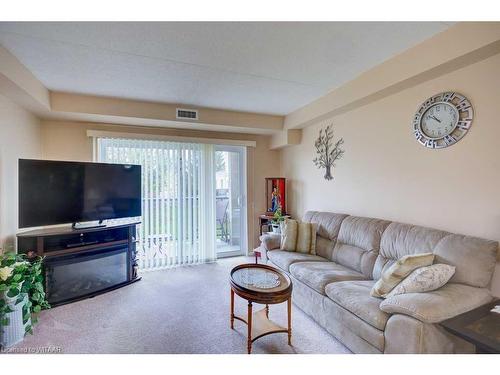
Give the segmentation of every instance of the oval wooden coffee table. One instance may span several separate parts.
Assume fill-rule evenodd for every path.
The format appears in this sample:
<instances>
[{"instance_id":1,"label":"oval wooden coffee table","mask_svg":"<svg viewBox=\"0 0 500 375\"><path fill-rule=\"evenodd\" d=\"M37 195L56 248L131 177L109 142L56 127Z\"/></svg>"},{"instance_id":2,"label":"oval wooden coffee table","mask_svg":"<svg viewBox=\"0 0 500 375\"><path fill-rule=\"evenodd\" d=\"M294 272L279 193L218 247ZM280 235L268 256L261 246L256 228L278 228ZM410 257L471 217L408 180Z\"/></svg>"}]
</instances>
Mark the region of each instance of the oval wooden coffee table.
<instances>
[{"instance_id":1,"label":"oval wooden coffee table","mask_svg":"<svg viewBox=\"0 0 500 375\"><path fill-rule=\"evenodd\" d=\"M247 324L247 350L249 355L251 353L252 343L256 340L264 336L275 333L288 333L288 344L291 345L291 305L292 283L289 277L282 272L272 267L261 264L244 264L234 267L231 271L230 276L231 292L230 323L231 329L234 329L234 320L237 319ZM288 328L285 328L275 323L269 319L269 305L282 303L287 301L288 319ZM234 315L234 296L235 294L248 301L248 307L247 320ZM253 303L265 304L265 308L256 312L252 312Z\"/></svg>"}]
</instances>

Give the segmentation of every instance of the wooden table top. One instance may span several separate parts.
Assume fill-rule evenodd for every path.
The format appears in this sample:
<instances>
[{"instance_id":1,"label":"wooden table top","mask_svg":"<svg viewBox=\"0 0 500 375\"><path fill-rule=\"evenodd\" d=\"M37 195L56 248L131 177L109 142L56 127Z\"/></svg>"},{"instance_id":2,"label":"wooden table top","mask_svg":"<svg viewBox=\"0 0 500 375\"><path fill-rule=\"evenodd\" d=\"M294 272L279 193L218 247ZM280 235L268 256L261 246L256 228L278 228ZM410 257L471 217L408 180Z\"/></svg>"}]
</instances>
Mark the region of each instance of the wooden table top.
<instances>
[{"instance_id":1,"label":"wooden table top","mask_svg":"<svg viewBox=\"0 0 500 375\"><path fill-rule=\"evenodd\" d=\"M292 290L292 283L289 277L284 273L271 266L260 264L248 263L250 264L242 264L233 268L230 273L230 279L231 287L239 296L248 300L260 303L279 303L284 301L290 297ZM243 283L240 279L240 277L235 277L235 274L247 269L258 269L276 274L278 276L280 283L278 286L270 288L261 288Z\"/></svg>"}]
</instances>

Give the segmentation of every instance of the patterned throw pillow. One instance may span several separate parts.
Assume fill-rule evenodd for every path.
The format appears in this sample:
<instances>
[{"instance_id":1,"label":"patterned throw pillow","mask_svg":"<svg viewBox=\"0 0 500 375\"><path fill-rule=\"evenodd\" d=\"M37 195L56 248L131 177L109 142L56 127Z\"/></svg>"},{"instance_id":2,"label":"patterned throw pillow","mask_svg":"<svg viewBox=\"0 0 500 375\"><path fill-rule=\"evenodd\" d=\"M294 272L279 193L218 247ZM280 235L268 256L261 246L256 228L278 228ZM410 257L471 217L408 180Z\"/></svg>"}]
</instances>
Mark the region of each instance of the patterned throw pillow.
<instances>
[{"instance_id":1,"label":"patterned throw pillow","mask_svg":"<svg viewBox=\"0 0 500 375\"><path fill-rule=\"evenodd\" d=\"M315 255L316 239L316 224L308 223L299 223L297 220L287 219L281 224L281 239L280 250L293 251Z\"/></svg>"},{"instance_id":2,"label":"patterned throw pillow","mask_svg":"<svg viewBox=\"0 0 500 375\"><path fill-rule=\"evenodd\" d=\"M431 291L438 289L445 285L451 278L455 272L455 268L456 267L444 264L435 264L433 265L419 268L415 270L392 290L391 292L387 294L386 298L400 294L413 293L417 293Z\"/></svg>"},{"instance_id":3,"label":"patterned throw pillow","mask_svg":"<svg viewBox=\"0 0 500 375\"><path fill-rule=\"evenodd\" d=\"M424 254L406 255L401 258L393 264L385 271L383 273L380 279L376 282L371 291L371 296L378 297L384 297L407 276L416 269L422 267L432 265L434 258L434 254L430 253L422 253Z\"/></svg>"}]
</instances>

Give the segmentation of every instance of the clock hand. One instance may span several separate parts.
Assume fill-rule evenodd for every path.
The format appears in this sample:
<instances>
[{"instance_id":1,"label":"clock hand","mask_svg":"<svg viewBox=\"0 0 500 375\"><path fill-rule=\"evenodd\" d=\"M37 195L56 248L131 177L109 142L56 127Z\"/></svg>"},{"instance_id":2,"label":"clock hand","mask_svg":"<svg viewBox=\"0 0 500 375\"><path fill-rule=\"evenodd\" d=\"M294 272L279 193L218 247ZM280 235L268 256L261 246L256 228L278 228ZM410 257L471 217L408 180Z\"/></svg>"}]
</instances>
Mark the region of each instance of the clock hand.
<instances>
[{"instance_id":1,"label":"clock hand","mask_svg":"<svg viewBox=\"0 0 500 375\"><path fill-rule=\"evenodd\" d=\"M440 123L441 123L441 120L440 120L434 116L429 116L432 118Z\"/></svg>"}]
</instances>

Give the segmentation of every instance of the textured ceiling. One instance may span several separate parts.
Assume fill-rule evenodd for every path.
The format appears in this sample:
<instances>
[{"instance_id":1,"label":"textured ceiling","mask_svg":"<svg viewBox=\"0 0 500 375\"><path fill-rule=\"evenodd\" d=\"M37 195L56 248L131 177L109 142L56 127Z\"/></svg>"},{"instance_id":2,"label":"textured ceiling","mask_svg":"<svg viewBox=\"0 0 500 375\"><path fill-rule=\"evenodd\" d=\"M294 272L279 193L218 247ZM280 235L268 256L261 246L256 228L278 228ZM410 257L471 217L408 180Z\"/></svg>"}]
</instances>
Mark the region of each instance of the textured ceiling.
<instances>
[{"instance_id":1,"label":"textured ceiling","mask_svg":"<svg viewBox=\"0 0 500 375\"><path fill-rule=\"evenodd\" d=\"M14 23L2 22L0 26L0 43L9 50L50 90L152 101L179 103L234 110L285 115L305 105L374 66L449 27L451 23L429 22L399 22L255 23L176 23L172 22L116 23Z\"/></svg>"}]
</instances>

